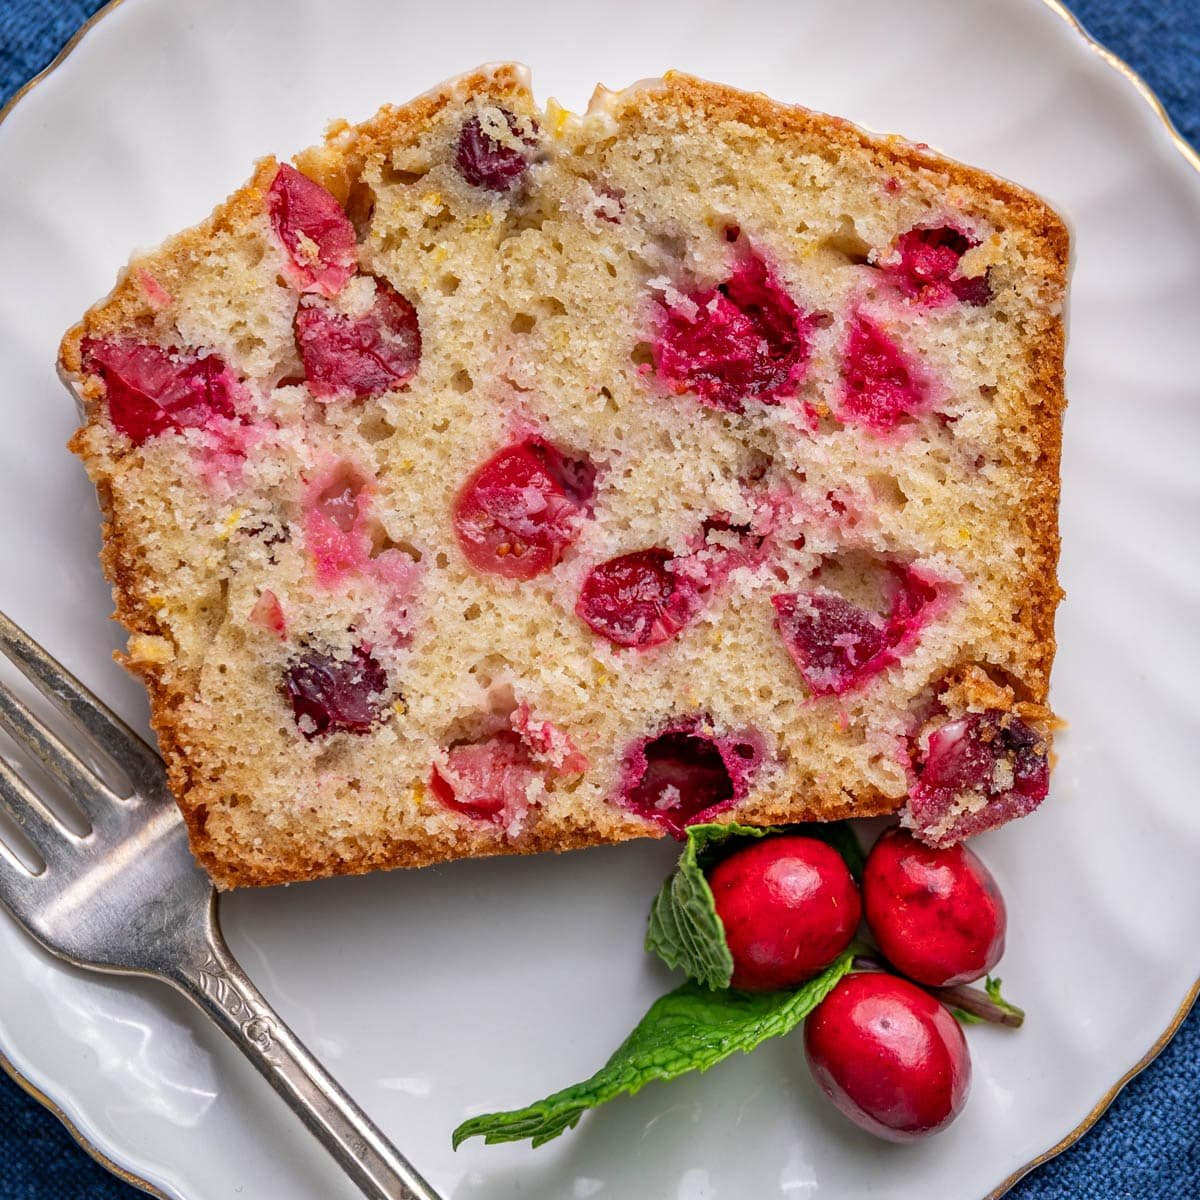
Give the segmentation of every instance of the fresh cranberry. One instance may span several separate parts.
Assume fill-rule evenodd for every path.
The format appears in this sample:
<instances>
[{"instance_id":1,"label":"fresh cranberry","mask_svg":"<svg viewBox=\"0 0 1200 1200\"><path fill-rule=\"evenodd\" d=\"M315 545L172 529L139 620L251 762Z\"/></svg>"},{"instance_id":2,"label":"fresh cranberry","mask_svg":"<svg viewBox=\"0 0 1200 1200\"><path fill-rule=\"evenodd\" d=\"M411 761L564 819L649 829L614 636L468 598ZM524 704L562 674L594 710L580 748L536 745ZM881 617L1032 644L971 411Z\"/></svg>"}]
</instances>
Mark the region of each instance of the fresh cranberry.
<instances>
[{"instance_id":1,"label":"fresh cranberry","mask_svg":"<svg viewBox=\"0 0 1200 1200\"><path fill-rule=\"evenodd\" d=\"M276 594L271 589L264 589L249 614L249 621L282 639L286 637L287 623L282 606Z\"/></svg>"},{"instance_id":2,"label":"fresh cranberry","mask_svg":"<svg viewBox=\"0 0 1200 1200\"><path fill-rule=\"evenodd\" d=\"M658 374L677 393L691 393L706 406L739 413L748 398L771 406L796 393L808 362L812 322L768 272L763 260L748 254L727 281L715 289L689 294L686 304L661 307L658 337L652 349Z\"/></svg>"},{"instance_id":3,"label":"fresh cranberry","mask_svg":"<svg viewBox=\"0 0 1200 1200\"><path fill-rule=\"evenodd\" d=\"M485 130L478 116L471 116L463 123L455 149L454 158L455 167L466 182L472 186L502 193L510 191L521 182L529 167L529 156L517 147L498 140ZM500 109L509 129L523 144L531 149L536 146L536 138L520 135L518 122L513 113Z\"/></svg>"},{"instance_id":4,"label":"fresh cranberry","mask_svg":"<svg viewBox=\"0 0 1200 1200\"><path fill-rule=\"evenodd\" d=\"M751 778L761 763L763 753L761 739L750 733L720 737L704 732L698 719L693 718L678 722L656 735L634 745L625 756L622 771L624 782L620 799L621 805L658 824L674 836L681 837L684 827L710 817L746 796Z\"/></svg>"},{"instance_id":5,"label":"fresh cranberry","mask_svg":"<svg viewBox=\"0 0 1200 1200\"><path fill-rule=\"evenodd\" d=\"M478 570L518 580L528 580L551 568L578 534L578 520L594 492L595 469L585 457L568 455L540 437L531 437L497 452L471 475L461 489L455 502L453 520L456 534L467 560Z\"/></svg>"},{"instance_id":6,"label":"fresh cranberry","mask_svg":"<svg viewBox=\"0 0 1200 1200\"><path fill-rule=\"evenodd\" d=\"M876 433L886 434L928 410L927 387L903 351L877 324L859 313L852 318L843 354L841 373L842 382L837 415L844 421L856 424Z\"/></svg>"},{"instance_id":7,"label":"fresh cranberry","mask_svg":"<svg viewBox=\"0 0 1200 1200\"><path fill-rule=\"evenodd\" d=\"M933 846L947 846L1030 813L1044 800L1049 788L1048 741L1013 713L993 709L980 713L970 713L946 723L929 735L927 750L917 768L918 780L911 790L903 821L921 841Z\"/></svg>"},{"instance_id":8,"label":"fresh cranberry","mask_svg":"<svg viewBox=\"0 0 1200 1200\"><path fill-rule=\"evenodd\" d=\"M1005 950L1006 908L996 882L981 860L965 846L941 849L924 846L902 829L892 828L879 837L868 857L862 881L866 918L881 952L898 971L921 983L932 986L953 986L980 978L993 968Z\"/></svg>"},{"instance_id":9,"label":"fresh cranberry","mask_svg":"<svg viewBox=\"0 0 1200 1200\"><path fill-rule=\"evenodd\" d=\"M841 856L830 845L810 837L788 835L757 842L731 854L708 873L708 880L734 964L731 986L748 991L767 991L791 988L823 970L850 944L862 914L859 892Z\"/></svg>"},{"instance_id":10,"label":"fresh cranberry","mask_svg":"<svg viewBox=\"0 0 1200 1200\"><path fill-rule=\"evenodd\" d=\"M700 588L691 578L677 571L678 561L667 549L656 548L631 553L596 564L586 576L576 606L576 613L593 631L619 646L646 649L671 639L694 618L700 607Z\"/></svg>"},{"instance_id":11,"label":"fresh cranberry","mask_svg":"<svg viewBox=\"0 0 1200 1200\"><path fill-rule=\"evenodd\" d=\"M950 1012L914 983L883 973L858 973L844 977L806 1020L804 1034L806 1058L819 1088L847 1118L868 1132L892 1142L908 1142L943 1130L957 1117L967 1099L971 1073L969 1053L963 1031Z\"/></svg>"},{"instance_id":12,"label":"fresh cranberry","mask_svg":"<svg viewBox=\"0 0 1200 1200\"><path fill-rule=\"evenodd\" d=\"M172 431L206 427L214 417L235 418L234 398L240 385L219 356L171 347L167 348L125 339L108 340L84 339L81 348L84 369L99 376L105 384L107 405L114 427L139 447L151 438Z\"/></svg>"},{"instance_id":13,"label":"fresh cranberry","mask_svg":"<svg viewBox=\"0 0 1200 1200\"><path fill-rule=\"evenodd\" d=\"M430 778L430 789L437 800L447 807L478 820L506 824L526 809L528 786L538 773L528 748L517 732L504 730L483 741L456 745L448 749L445 773L434 766Z\"/></svg>"},{"instance_id":14,"label":"fresh cranberry","mask_svg":"<svg viewBox=\"0 0 1200 1200\"><path fill-rule=\"evenodd\" d=\"M344 287L354 273L357 263L355 231L335 197L326 189L285 162L279 168L267 193L267 207L272 226L288 254L286 269L289 279L298 290L333 297Z\"/></svg>"},{"instance_id":15,"label":"fresh cranberry","mask_svg":"<svg viewBox=\"0 0 1200 1200\"><path fill-rule=\"evenodd\" d=\"M992 299L992 293L986 274L970 277L958 277L962 256L981 243L977 237L950 226L928 228L913 228L897 238L894 249L899 261L885 269L893 282L905 296L929 307L940 306L957 300L976 307L984 306Z\"/></svg>"},{"instance_id":16,"label":"fresh cranberry","mask_svg":"<svg viewBox=\"0 0 1200 1200\"><path fill-rule=\"evenodd\" d=\"M349 398L362 399L378 395L407 383L418 370L421 356L421 336L417 313L410 302L378 278L373 306L363 317L351 318L326 301L315 298L303 302L295 315L295 333L309 388L316 397L324 401Z\"/></svg>"},{"instance_id":17,"label":"fresh cranberry","mask_svg":"<svg viewBox=\"0 0 1200 1200\"><path fill-rule=\"evenodd\" d=\"M379 721L383 697L388 687L387 675L380 663L363 646L356 646L347 658L337 658L319 651L307 651L284 672L284 688L291 702L297 726L308 741L335 731L365 734Z\"/></svg>"},{"instance_id":18,"label":"fresh cranberry","mask_svg":"<svg viewBox=\"0 0 1200 1200\"><path fill-rule=\"evenodd\" d=\"M892 569L890 608L886 615L864 609L827 590L772 595L777 627L799 672L813 695L838 695L856 687L897 660L901 653L913 644L939 593L939 588L918 575L914 569Z\"/></svg>"}]
</instances>

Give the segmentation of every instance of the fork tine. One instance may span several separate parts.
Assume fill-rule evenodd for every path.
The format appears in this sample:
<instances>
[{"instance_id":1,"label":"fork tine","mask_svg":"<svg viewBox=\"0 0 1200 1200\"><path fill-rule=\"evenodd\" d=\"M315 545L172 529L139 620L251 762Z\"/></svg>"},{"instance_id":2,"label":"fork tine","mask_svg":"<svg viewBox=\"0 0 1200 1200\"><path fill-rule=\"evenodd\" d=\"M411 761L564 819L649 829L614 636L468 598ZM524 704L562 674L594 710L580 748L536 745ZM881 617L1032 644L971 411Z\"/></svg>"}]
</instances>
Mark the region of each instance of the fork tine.
<instances>
[{"instance_id":1,"label":"fork tine","mask_svg":"<svg viewBox=\"0 0 1200 1200\"><path fill-rule=\"evenodd\" d=\"M135 786L151 789L162 786L164 779L162 763L155 752L115 713L4 614L0 611L0 650L46 697L54 702L118 765L129 773Z\"/></svg>"},{"instance_id":2,"label":"fork tine","mask_svg":"<svg viewBox=\"0 0 1200 1200\"><path fill-rule=\"evenodd\" d=\"M79 803L86 813L95 820L102 821L106 815L112 813L114 805L123 798L110 788L64 743L38 720L29 709L0 681L0 726L6 729L17 742L27 747L46 768L63 786L71 798Z\"/></svg>"},{"instance_id":3,"label":"fork tine","mask_svg":"<svg viewBox=\"0 0 1200 1200\"><path fill-rule=\"evenodd\" d=\"M0 803L16 821L49 867L60 862L73 853L80 839L54 816L4 758L0 756Z\"/></svg>"}]
</instances>

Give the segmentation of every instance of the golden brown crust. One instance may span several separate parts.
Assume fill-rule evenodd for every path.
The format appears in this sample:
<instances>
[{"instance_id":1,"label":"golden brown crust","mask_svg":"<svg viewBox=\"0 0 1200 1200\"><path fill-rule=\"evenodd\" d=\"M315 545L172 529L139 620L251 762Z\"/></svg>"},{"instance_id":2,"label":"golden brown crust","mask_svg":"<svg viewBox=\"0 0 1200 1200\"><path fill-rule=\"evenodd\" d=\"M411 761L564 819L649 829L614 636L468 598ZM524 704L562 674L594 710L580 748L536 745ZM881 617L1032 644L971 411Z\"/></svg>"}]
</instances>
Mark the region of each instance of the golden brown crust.
<instances>
[{"instance_id":1,"label":"golden brown crust","mask_svg":"<svg viewBox=\"0 0 1200 1200\"><path fill-rule=\"evenodd\" d=\"M609 829L533 826L520 842L381 840L355 858L317 856L305 849L256 861L230 862L206 829L207 797L217 784L195 776L196 755L179 712L189 692L159 664L125 658L124 663L144 680L150 696L154 728L198 858L221 887L250 886L432 863L457 857L569 850L595 844L663 834L656 826L633 817L614 821ZM939 176L985 203L1002 206L1007 221L1025 230L1041 261L1046 295L1062 295L1066 281L1069 236L1061 221L1043 201L1023 189L899 139L875 136L841 120L672 72L659 87L623 94L622 104L666 103L696 109L716 118L769 129L774 137L820 137L835 155L842 150L868 153L884 163ZM1059 468L1063 395L1063 329L1061 320L1051 318L1029 338L1030 393L1027 410L1033 450L1027 454L1027 499L1023 519L1034 553L1029 560L1021 622L1029 631L1031 653L1020 696L1010 690L1008 703L1048 723L1045 703L1054 651L1054 614L1062 593L1057 581ZM387 107L360 126L333 125L324 144L295 156L296 165L346 203L367 162L384 160L398 143L412 144L431 128L439 113L464 93L503 101L528 92L522 74L512 67L476 73L400 108ZM106 465L90 449L84 428L70 442L96 484L104 517L102 563L115 592L116 618L133 634L168 636L150 601L136 555L114 513ZM201 224L171 239L153 256L157 275L186 275L213 235L260 217L277 162L267 157L259 163L252 178ZM151 341L156 337L155 313L137 276L139 260L133 260L106 301L90 310L63 338L59 367L70 380L80 380L82 338L140 328ZM814 784L801 804L794 795L761 794L733 810L740 821L762 824L880 815L896 811L903 801L875 791L853 797ZM85 386L81 395L89 423L97 417L98 392ZM987 694L980 683L973 695Z\"/></svg>"}]
</instances>

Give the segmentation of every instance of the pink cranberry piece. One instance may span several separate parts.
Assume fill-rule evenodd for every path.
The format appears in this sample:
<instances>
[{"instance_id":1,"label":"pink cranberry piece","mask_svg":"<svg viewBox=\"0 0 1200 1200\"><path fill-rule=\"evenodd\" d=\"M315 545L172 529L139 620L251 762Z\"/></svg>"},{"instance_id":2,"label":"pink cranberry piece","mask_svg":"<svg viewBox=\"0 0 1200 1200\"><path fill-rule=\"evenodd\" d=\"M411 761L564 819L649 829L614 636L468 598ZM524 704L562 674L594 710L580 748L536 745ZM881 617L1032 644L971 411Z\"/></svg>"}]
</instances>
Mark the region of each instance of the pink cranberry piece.
<instances>
[{"instance_id":1,"label":"pink cranberry piece","mask_svg":"<svg viewBox=\"0 0 1200 1200\"><path fill-rule=\"evenodd\" d=\"M885 646L886 622L880 615L861 608L832 593L808 592L776 595L771 598L777 614L776 622L790 654L811 692L816 695L840 694L886 665L880 661Z\"/></svg>"},{"instance_id":2,"label":"pink cranberry piece","mask_svg":"<svg viewBox=\"0 0 1200 1200\"><path fill-rule=\"evenodd\" d=\"M430 788L434 796L447 807L478 820L504 824L526 809L528 785L538 772L527 747L517 733L505 730L482 742L456 745L448 749L446 774L434 767L430 777Z\"/></svg>"},{"instance_id":3,"label":"pink cranberry piece","mask_svg":"<svg viewBox=\"0 0 1200 1200\"><path fill-rule=\"evenodd\" d=\"M922 842L940 848L1026 815L1038 807L1049 791L1048 741L1014 714L993 708L982 713L970 713L944 724L930 735L924 759L917 769L918 781L911 790L903 821ZM964 804L963 799L983 799L984 804Z\"/></svg>"},{"instance_id":4,"label":"pink cranberry piece","mask_svg":"<svg viewBox=\"0 0 1200 1200\"><path fill-rule=\"evenodd\" d=\"M709 872L708 880L734 964L731 986L746 991L768 991L794 987L827 967L851 943L862 913L858 890L843 859L832 847L814 838L787 835L756 842L730 855Z\"/></svg>"},{"instance_id":5,"label":"pink cranberry piece","mask_svg":"<svg viewBox=\"0 0 1200 1200\"><path fill-rule=\"evenodd\" d=\"M551 568L578 534L578 520L594 493L595 468L585 457L568 455L540 437L532 437L503 449L479 467L466 481L455 503L453 520L458 541L469 562L478 570L518 580L528 580Z\"/></svg>"},{"instance_id":6,"label":"pink cranberry piece","mask_svg":"<svg viewBox=\"0 0 1200 1200\"><path fill-rule=\"evenodd\" d=\"M249 614L249 621L282 639L286 637L287 623L281 603L275 593L269 589L264 589Z\"/></svg>"},{"instance_id":7,"label":"pink cranberry piece","mask_svg":"<svg viewBox=\"0 0 1200 1200\"><path fill-rule=\"evenodd\" d=\"M922 845L903 829L891 828L878 839L867 858L862 885L866 918L879 949L895 969L920 983L931 986L952 986L976 980L990 971L1003 955L1006 931L1006 907L995 880L981 860L965 846L938 849Z\"/></svg>"},{"instance_id":8,"label":"pink cranberry piece","mask_svg":"<svg viewBox=\"0 0 1200 1200\"><path fill-rule=\"evenodd\" d=\"M107 405L113 425L139 447L151 438L172 431L206 427L214 417L235 418L234 397L239 384L224 362L215 354L200 355L192 351L158 346L124 339L112 340L85 339L81 346L84 370L99 376L105 384Z\"/></svg>"},{"instance_id":9,"label":"pink cranberry piece","mask_svg":"<svg viewBox=\"0 0 1200 1200\"><path fill-rule=\"evenodd\" d=\"M633 746L623 762L624 785L621 796L622 806L656 823L677 838L686 826L707 819L746 796L751 777L761 763L763 753L761 740L751 732L721 738L702 731L700 720L692 718L676 724Z\"/></svg>"},{"instance_id":10,"label":"pink cranberry piece","mask_svg":"<svg viewBox=\"0 0 1200 1200\"><path fill-rule=\"evenodd\" d=\"M472 186L502 193L509 192L521 182L530 165L528 156L516 147L499 141L484 129L478 116L472 116L463 123L454 154L455 167L466 182ZM533 148L537 141L531 137L520 135L516 117L506 110L501 110L510 130L526 146Z\"/></svg>"},{"instance_id":11,"label":"pink cranberry piece","mask_svg":"<svg viewBox=\"0 0 1200 1200\"><path fill-rule=\"evenodd\" d=\"M885 268L892 280L905 296L929 307L937 307L957 300L976 307L984 306L992 299L992 293L986 274L972 277L958 277L960 262L964 254L981 243L975 236L949 226L914 228L901 235L895 242L895 252L899 257L898 264Z\"/></svg>"},{"instance_id":12,"label":"pink cranberry piece","mask_svg":"<svg viewBox=\"0 0 1200 1200\"><path fill-rule=\"evenodd\" d=\"M387 675L380 663L363 646L356 646L348 658L337 658L319 651L308 651L286 669L284 680L285 691L291 702L296 723L302 734L309 740L335 732L367 734L380 718L383 697L388 687Z\"/></svg>"},{"instance_id":13,"label":"pink cranberry piece","mask_svg":"<svg viewBox=\"0 0 1200 1200\"><path fill-rule=\"evenodd\" d=\"M858 973L845 976L805 1021L804 1042L807 1061L819 1088L843 1115L868 1132L891 1142L910 1142L945 1129L959 1115L968 1096L971 1074L969 1051L960 1024L937 1000L911 982L883 973Z\"/></svg>"},{"instance_id":14,"label":"pink cranberry piece","mask_svg":"<svg viewBox=\"0 0 1200 1200\"><path fill-rule=\"evenodd\" d=\"M421 336L417 313L409 301L378 278L374 304L367 314L358 318L348 317L326 301L314 298L301 304L295 316L295 333L309 388L319 400L366 399L405 385L418 370L421 356Z\"/></svg>"},{"instance_id":15,"label":"pink cranberry piece","mask_svg":"<svg viewBox=\"0 0 1200 1200\"><path fill-rule=\"evenodd\" d=\"M745 399L773 406L797 391L809 358L812 321L772 277L761 259L751 254L742 261L729 280L715 289L690 294L687 305L661 306L659 336L652 349L658 374L677 393L691 393L706 406L741 413Z\"/></svg>"},{"instance_id":16,"label":"pink cranberry piece","mask_svg":"<svg viewBox=\"0 0 1200 1200\"><path fill-rule=\"evenodd\" d=\"M671 639L693 619L700 607L699 586L690 578L675 571L678 561L667 549L655 548L630 553L597 564L586 576L576 606L576 613L593 631L619 646L646 649Z\"/></svg>"},{"instance_id":17,"label":"pink cranberry piece","mask_svg":"<svg viewBox=\"0 0 1200 1200\"><path fill-rule=\"evenodd\" d=\"M335 197L326 189L286 163L280 166L268 191L267 206L271 224L288 255L286 270L290 281L298 290L333 297L344 287L354 273L357 263L355 230Z\"/></svg>"},{"instance_id":18,"label":"pink cranberry piece","mask_svg":"<svg viewBox=\"0 0 1200 1200\"><path fill-rule=\"evenodd\" d=\"M315 509L341 533L350 533L354 528L359 516L360 503L359 498L366 484L353 467L344 463L339 466L324 488L318 493L313 502Z\"/></svg>"},{"instance_id":19,"label":"pink cranberry piece","mask_svg":"<svg viewBox=\"0 0 1200 1200\"><path fill-rule=\"evenodd\" d=\"M887 434L928 409L927 389L915 368L893 339L876 324L861 314L854 314L843 354L838 415L842 420L862 426L875 433Z\"/></svg>"}]
</instances>

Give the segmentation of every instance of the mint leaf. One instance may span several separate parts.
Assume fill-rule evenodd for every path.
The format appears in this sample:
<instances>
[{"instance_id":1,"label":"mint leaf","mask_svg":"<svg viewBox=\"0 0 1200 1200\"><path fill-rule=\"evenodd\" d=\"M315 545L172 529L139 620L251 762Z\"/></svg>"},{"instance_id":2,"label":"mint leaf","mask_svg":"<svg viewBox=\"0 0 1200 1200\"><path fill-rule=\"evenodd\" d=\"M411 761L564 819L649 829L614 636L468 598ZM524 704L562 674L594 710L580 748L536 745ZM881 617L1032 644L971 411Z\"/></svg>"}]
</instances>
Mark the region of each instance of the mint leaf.
<instances>
[{"instance_id":1,"label":"mint leaf","mask_svg":"<svg viewBox=\"0 0 1200 1200\"><path fill-rule=\"evenodd\" d=\"M668 878L652 904L645 944L646 950L657 955L671 968L682 968L690 978L715 990L730 986L733 964L705 871L715 863L730 841L759 838L779 833L804 834L826 842L841 854L856 879L861 875L864 857L855 833L845 821L826 824L762 827L713 823L692 825L686 829L687 840L675 872Z\"/></svg>"},{"instance_id":2,"label":"mint leaf","mask_svg":"<svg viewBox=\"0 0 1200 1200\"><path fill-rule=\"evenodd\" d=\"M716 912L714 898L704 873L713 852L735 837L758 838L775 831L732 824L703 824L688 827L686 843L675 871L664 883L651 908L645 944L646 951L657 954L670 968L680 967L692 979L711 989L728 988L732 977L733 961L726 942L724 928Z\"/></svg>"},{"instance_id":3,"label":"mint leaf","mask_svg":"<svg viewBox=\"0 0 1200 1200\"><path fill-rule=\"evenodd\" d=\"M727 990L714 993L690 980L655 1002L605 1066L590 1078L519 1110L478 1115L462 1123L452 1134L454 1148L471 1137L482 1136L487 1144L530 1139L535 1148L576 1125L584 1112L623 1094L634 1094L652 1080L670 1080L693 1070L704 1071L737 1051L747 1053L768 1038L784 1035L794 1029L825 997L851 968L853 947L838 957L826 970L794 991L752 994Z\"/></svg>"}]
</instances>

